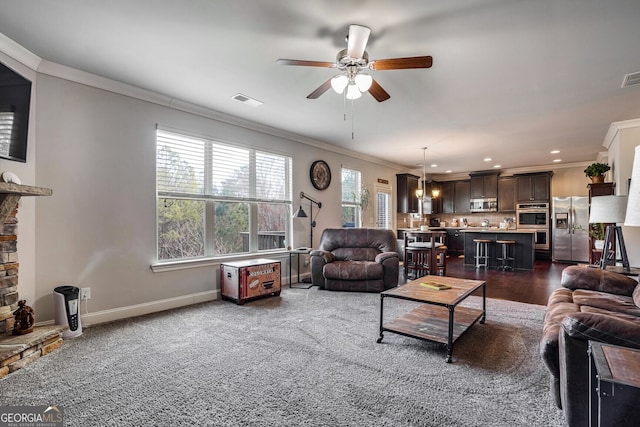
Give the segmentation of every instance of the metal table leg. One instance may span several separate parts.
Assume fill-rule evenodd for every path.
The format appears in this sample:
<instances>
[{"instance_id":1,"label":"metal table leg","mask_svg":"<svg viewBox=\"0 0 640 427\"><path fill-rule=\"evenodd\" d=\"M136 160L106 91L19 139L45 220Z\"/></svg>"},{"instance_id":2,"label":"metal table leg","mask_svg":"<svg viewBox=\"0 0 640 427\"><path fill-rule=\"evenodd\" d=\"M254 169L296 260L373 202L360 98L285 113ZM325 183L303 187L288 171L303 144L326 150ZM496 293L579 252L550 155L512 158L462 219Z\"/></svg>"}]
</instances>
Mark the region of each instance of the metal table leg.
<instances>
[{"instance_id":1,"label":"metal table leg","mask_svg":"<svg viewBox=\"0 0 640 427\"><path fill-rule=\"evenodd\" d=\"M380 344L383 338L383 306L384 296L382 293L380 296L380 307L379 328L379 337L376 342Z\"/></svg>"}]
</instances>

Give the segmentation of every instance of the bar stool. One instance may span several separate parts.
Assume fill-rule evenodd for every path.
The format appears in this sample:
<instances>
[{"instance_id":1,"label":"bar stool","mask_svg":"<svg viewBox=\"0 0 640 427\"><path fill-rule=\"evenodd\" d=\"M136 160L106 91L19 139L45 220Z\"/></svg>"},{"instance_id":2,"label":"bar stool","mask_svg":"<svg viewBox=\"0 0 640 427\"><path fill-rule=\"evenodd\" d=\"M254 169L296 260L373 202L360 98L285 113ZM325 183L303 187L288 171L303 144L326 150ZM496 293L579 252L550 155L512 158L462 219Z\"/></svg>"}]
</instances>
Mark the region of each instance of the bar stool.
<instances>
[{"instance_id":1,"label":"bar stool","mask_svg":"<svg viewBox=\"0 0 640 427\"><path fill-rule=\"evenodd\" d=\"M436 254L437 276L446 276L446 262L447 250L447 246L443 245L436 247Z\"/></svg>"},{"instance_id":2,"label":"bar stool","mask_svg":"<svg viewBox=\"0 0 640 427\"><path fill-rule=\"evenodd\" d=\"M515 249L516 241L512 240L496 240L496 244L501 245L501 257L498 257L497 260L501 261L500 269L504 271L514 269L515 255Z\"/></svg>"},{"instance_id":3,"label":"bar stool","mask_svg":"<svg viewBox=\"0 0 640 427\"><path fill-rule=\"evenodd\" d=\"M405 247L405 270L407 279L410 276L415 279L429 274L429 262L431 251L431 249L423 246L410 246Z\"/></svg>"},{"instance_id":4,"label":"bar stool","mask_svg":"<svg viewBox=\"0 0 640 427\"><path fill-rule=\"evenodd\" d=\"M492 243L492 240L486 239L475 239L472 241L476 244L475 267L478 268L483 267L487 269L489 265L489 244Z\"/></svg>"}]
</instances>

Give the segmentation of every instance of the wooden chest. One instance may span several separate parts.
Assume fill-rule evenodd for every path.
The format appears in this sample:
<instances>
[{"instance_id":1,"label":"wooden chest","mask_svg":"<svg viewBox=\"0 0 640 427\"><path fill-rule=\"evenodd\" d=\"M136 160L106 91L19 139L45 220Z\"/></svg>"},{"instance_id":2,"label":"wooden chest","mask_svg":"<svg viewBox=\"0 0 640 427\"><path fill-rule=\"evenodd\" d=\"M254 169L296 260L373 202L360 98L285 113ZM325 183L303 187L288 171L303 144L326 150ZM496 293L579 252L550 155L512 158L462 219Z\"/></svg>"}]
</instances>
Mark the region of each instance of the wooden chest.
<instances>
[{"instance_id":1,"label":"wooden chest","mask_svg":"<svg viewBox=\"0 0 640 427\"><path fill-rule=\"evenodd\" d=\"M238 304L244 304L245 301L268 296L276 296L280 295L281 289L281 266L279 261L268 259L255 259L242 261L223 263L220 268L221 280L220 278L222 298L234 301Z\"/></svg>"}]
</instances>

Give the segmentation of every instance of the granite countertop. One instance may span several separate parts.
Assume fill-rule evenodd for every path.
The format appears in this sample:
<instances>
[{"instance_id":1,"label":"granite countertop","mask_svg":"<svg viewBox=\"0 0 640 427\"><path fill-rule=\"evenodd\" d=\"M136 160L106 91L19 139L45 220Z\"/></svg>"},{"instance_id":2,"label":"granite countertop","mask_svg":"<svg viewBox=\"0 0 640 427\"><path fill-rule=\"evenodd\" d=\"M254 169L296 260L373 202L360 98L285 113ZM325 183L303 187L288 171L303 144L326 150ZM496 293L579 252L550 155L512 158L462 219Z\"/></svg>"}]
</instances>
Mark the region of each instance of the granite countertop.
<instances>
[{"instance_id":1,"label":"granite countertop","mask_svg":"<svg viewBox=\"0 0 640 427\"><path fill-rule=\"evenodd\" d=\"M530 229L501 229L497 227L493 228L473 227L469 227L465 228L458 228L462 232L486 233L493 233L491 234L500 233L509 233L530 234L535 233L536 230Z\"/></svg>"}]
</instances>

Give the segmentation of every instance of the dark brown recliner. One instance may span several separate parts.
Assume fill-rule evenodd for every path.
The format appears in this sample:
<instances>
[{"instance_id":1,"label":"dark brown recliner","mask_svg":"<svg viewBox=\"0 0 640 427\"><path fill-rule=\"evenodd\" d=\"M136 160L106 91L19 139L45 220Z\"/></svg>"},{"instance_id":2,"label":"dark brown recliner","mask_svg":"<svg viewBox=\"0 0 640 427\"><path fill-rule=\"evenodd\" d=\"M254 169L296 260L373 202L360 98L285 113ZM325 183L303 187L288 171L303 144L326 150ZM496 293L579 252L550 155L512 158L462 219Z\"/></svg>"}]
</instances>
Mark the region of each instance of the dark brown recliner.
<instances>
[{"instance_id":1,"label":"dark brown recliner","mask_svg":"<svg viewBox=\"0 0 640 427\"><path fill-rule=\"evenodd\" d=\"M379 292L398 286L399 260L395 233L391 230L360 228L341 228L339 229L325 229L322 234L318 250L311 251L311 272L312 284L317 286L321 289L346 291Z\"/></svg>"},{"instance_id":2,"label":"dark brown recliner","mask_svg":"<svg viewBox=\"0 0 640 427\"><path fill-rule=\"evenodd\" d=\"M541 356L550 373L552 394L558 407L563 409L566 423L571 426L589 426L589 367L590 361L587 352L589 340L633 348L640 348L640 286L637 281L630 277L604 270L571 265L563 270L561 282L562 288L556 289L551 295L547 305L540 348Z\"/></svg>"}]
</instances>

